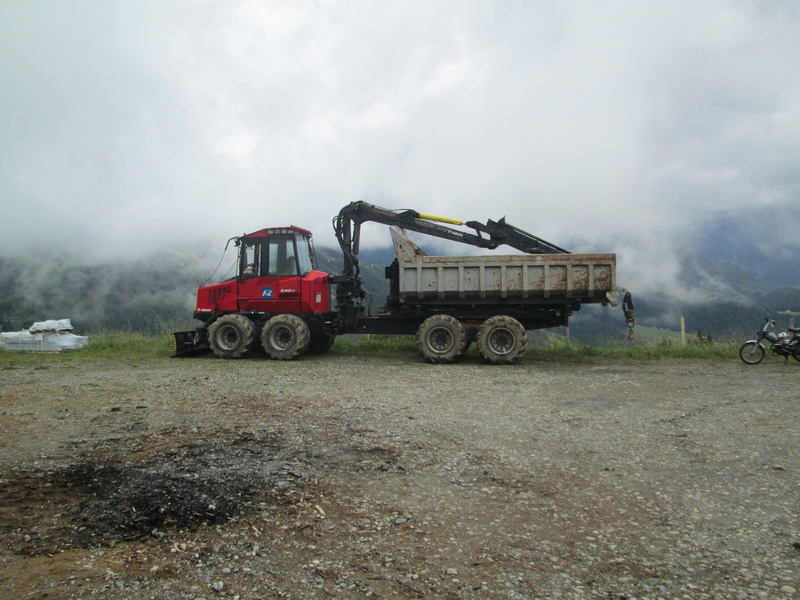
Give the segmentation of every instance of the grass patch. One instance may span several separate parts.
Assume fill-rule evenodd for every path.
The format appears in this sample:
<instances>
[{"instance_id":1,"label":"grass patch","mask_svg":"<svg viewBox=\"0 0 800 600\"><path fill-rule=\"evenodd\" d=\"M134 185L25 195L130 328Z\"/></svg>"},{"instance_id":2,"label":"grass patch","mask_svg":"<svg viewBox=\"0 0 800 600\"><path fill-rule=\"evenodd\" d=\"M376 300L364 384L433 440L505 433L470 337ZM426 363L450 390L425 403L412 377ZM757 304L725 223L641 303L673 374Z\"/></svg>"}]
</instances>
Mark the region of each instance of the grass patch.
<instances>
[{"instance_id":1,"label":"grass patch","mask_svg":"<svg viewBox=\"0 0 800 600\"><path fill-rule=\"evenodd\" d=\"M626 359L647 361L660 360L690 360L719 361L738 360L737 352L740 344L698 341L690 338L684 346L678 333L678 339L660 338L630 342L616 342L605 345L578 344L570 342L560 336L551 336L543 341L538 340L529 342L525 357L548 359L575 359L584 358L612 360ZM417 353L416 344L414 336L373 335L349 335L339 337L330 352L337 354L362 354ZM475 344L471 344L467 355L478 355Z\"/></svg>"},{"instance_id":2,"label":"grass patch","mask_svg":"<svg viewBox=\"0 0 800 600\"><path fill-rule=\"evenodd\" d=\"M167 357L172 354L172 341L170 335L152 336L137 333L117 331L106 331L89 335L88 345L81 349L58 352L37 352L15 351L6 350L0 347L0 366L24 364L31 365L78 362L88 360L106 360L115 362L136 359Z\"/></svg>"},{"instance_id":3,"label":"grass patch","mask_svg":"<svg viewBox=\"0 0 800 600\"><path fill-rule=\"evenodd\" d=\"M662 339L655 341L639 340L632 342L617 342L606 345L593 345L572 343L559 336L553 336L543 340L530 341L525 357L544 359L638 360L643 361L672 360L719 361L738 360L738 343L707 342L691 339L684 345L672 339ZM90 334L88 346L82 349L57 353L44 353L11 351L0 348L0 366L25 364L32 365L78 362L89 360L116 362L140 359L170 358L173 350L171 336L165 335L154 336L137 333L117 331L106 331ZM347 335L339 337L330 352L334 355L361 355L380 354L417 355L415 336L372 335ZM468 350L468 356L477 356L477 347L473 343Z\"/></svg>"},{"instance_id":4,"label":"grass patch","mask_svg":"<svg viewBox=\"0 0 800 600\"><path fill-rule=\"evenodd\" d=\"M383 354L396 352L403 353L417 351L416 344L414 336L406 335L396 335L360 334L358 335L346 335L338 337L330 352L334 354L362 354L379 353Z\"/></svg>"},{"instance_id":5,"label":"grass patch","mask_svg":"<svg viewBox=\"0 0 800 600\"><path fill-rule=\"evenodd\" d=\"M559 340L552 340L541 344L529 345L526 353L526 357L549 358L587 358L613 360L622 359L648 361L663 360L725 361L738 359L738 344L697 342L692 339L685 344L668 339L662 339L656 342L621 342L600 346L577 344Z\"/></svg>"},{"instance_id":6,"label":"grass patch","mask_svg":"<svg viewBox=\"0 0 800 600\"><path fill-rule=\"evenodd\" d=\"M132 358L155 358L161 356L169 356L173 353L172 340L169 335L154 336L136 333L108 331L90 336L88 347L79 352L85 352L86 357L95 358L119 357Z\"/></svg>"}]
</instances>

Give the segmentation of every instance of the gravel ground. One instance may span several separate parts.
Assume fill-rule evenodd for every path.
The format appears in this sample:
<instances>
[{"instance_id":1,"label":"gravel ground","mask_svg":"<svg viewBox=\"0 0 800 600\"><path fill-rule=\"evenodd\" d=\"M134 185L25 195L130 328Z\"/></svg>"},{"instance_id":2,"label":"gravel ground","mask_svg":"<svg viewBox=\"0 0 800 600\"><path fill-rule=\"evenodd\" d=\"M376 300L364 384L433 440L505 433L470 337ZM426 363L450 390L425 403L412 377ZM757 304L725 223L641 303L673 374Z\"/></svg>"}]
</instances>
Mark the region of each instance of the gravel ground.
<instances>
[{"instance_id":1,"label":"gravel ground","mask_svg":"<svg viewBox=\"0 0 800 600\"><path fill-rule=\"evenodd\" d=\"M109 362L55 361L48 365L12 365L0 370L0 598L236 599L277 598L605 598L610 599L797 598L800 585L799 465L800 409L797 398L800 366L772 360L756 367L734 364L524 360L519 365L497 368L469 359L458 365L428 365L415 355L351 356L336 353L292 362L202 358L146 360L126 365Z\"/></svg>"}]
</instances>

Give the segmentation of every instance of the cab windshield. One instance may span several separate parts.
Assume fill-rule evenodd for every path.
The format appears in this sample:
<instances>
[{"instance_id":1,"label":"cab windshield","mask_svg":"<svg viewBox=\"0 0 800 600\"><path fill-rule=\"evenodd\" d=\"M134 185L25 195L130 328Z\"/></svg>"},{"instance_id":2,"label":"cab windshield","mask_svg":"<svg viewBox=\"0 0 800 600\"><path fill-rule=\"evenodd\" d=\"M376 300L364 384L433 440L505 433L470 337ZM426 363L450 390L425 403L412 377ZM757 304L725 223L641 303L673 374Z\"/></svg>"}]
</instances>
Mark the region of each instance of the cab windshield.
<instances>
[{"instance_id":1,"label":"cab windshield","mask_svg":"<svg viewBox=\"0 0 800 600\"><path fill-rule=\"evenodd\" d=\"M304 276L314 269L313 250L309 237L304 235L271 236L265 239L243 241L240 258L242 267L241 278L247 278L261 276Z\"/></svg>"}]
</instances>

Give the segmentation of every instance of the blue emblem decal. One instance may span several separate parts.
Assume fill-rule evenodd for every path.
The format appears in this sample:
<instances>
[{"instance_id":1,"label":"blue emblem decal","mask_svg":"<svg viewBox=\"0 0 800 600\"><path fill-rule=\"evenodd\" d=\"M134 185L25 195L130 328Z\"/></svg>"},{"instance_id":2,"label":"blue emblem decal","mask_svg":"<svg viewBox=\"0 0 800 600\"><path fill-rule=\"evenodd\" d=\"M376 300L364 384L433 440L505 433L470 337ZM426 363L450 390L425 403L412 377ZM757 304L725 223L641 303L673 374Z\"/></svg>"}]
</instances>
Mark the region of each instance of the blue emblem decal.
<instances>
[{"instance_id":1,"label":"blue emblem decal","mask_svg":"<svg viewBox=\"0 0 800 600\"><path fill-rule=\"evenodd\" d=\"M272 299L273 297L273 288L271 287L264 287L263 289L262 287L261 298L264 299Z\"/></svg>"}]
</instances>

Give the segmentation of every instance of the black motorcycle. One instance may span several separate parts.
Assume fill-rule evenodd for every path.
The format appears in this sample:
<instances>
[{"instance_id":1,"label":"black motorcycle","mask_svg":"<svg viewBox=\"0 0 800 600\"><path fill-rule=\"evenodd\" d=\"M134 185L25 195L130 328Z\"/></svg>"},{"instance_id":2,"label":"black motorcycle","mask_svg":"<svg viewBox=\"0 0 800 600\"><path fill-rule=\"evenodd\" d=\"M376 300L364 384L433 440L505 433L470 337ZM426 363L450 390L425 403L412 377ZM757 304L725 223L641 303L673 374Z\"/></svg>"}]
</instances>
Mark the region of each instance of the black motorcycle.
<instances>
[{"instance_id":1,"label":"black motorcycle","mask_svg":"<svg viewBox=\"0 0 800 600\"><path fill-rule=\"evenodd\" d=\"M778 334L770 330L775 326L774 320L766 319L765 325L756 332L756 339L747 341L739 348L739 356L745 364L758 364L764 359L766 352L765 342L769 346L774 356L783 356L787 362L790 356L800 362L800 329L789 326L788 331Z\"/></svg>"}]
</instances>

